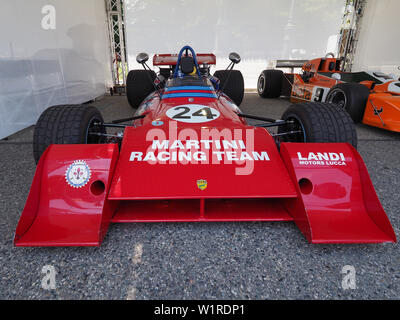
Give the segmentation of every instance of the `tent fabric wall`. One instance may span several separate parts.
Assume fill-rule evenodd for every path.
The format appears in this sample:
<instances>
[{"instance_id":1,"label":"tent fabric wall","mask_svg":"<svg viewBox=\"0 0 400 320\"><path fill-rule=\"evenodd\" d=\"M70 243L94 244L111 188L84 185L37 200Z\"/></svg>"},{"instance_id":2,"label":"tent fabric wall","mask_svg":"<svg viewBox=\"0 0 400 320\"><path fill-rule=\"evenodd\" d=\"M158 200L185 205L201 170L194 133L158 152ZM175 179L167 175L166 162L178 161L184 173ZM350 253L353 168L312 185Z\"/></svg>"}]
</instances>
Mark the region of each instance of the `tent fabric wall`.
<instances>
[{"instance_id":1,"label":"tent fabric wall","mask_svg":"<svg viewBox=\"0 0 400 320\"><path fill-rule=\"evenodd\" d=\"M32 0L0 0L0 19L2 28L0 28L0 139L35 123L43 110L52 105L82 103L100 96L106 92L106 86L111 84L111 74L107 20L104 1L94 0ZM42 20L48 12L42 13L43 6L52 5L55 9L55 29L43 30Z\"/></svg>"},{"instance_id":2,"label":"tent fabric wall","mask_svg":"<svg viewBox=\"0 0 400 320\"><path fill-rule=\"evenodd\" d=\"M358 42L356 48L352 70L357 71L373 70L388 73L393 73L399 77L400 73L399 67L400 65L400 37L398 36L399 28L399 24L400 0L368 0L365 7L363 17L361 22Z\"/></svg>"},{"instance_id":3,"label":"tent fabric wall","mask_svg":"<svg viewBox=\"0 0 400 320\"><path fill-rule=\"evenodd\" d=\"M228 63L228 54L232 51L238 52L242 58L242 62L237 66L244 74L246 88L255 88L259 73L276 59L306 59L319 57L336 48L337 40L345 4L345 0L253 0L244 2L240 0L150 0L125 0L125 12L128 60L130 69L141 68L135 61L135 56L140 52L146 52L150 55L157 53L177 53L180 48L185 45L190 45L198 52L214 52L217 56L217 69L225 69Z\"/></svg>"}]
</instances>

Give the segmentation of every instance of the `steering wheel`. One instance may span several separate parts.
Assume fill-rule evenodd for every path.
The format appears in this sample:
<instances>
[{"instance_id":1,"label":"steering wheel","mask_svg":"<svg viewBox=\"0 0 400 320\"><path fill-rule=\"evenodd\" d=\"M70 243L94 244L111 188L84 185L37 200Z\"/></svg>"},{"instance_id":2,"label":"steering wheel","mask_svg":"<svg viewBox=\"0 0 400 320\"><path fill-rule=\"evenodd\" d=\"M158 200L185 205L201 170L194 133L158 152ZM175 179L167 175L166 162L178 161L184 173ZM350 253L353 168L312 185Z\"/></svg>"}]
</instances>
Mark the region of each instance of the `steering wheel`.
<instances>
[{"instance_id":1,"label":"steering wheel","mask_svg":"<svg viewBox=\"0 0 400 320\"><path fill-rule=\"evenodd\" d=\"M183 53L185 50L185 56L188 56L188 52L189 50L192 54L193 59L195 64L197 76L201 77L200 70L198 64L196 55L193 49L189 46L184 46L180 51L178 55L178 57L176 67L173 76L173 78L179 77L178 76L179 67Z\"/></svg>"}]
</instances>

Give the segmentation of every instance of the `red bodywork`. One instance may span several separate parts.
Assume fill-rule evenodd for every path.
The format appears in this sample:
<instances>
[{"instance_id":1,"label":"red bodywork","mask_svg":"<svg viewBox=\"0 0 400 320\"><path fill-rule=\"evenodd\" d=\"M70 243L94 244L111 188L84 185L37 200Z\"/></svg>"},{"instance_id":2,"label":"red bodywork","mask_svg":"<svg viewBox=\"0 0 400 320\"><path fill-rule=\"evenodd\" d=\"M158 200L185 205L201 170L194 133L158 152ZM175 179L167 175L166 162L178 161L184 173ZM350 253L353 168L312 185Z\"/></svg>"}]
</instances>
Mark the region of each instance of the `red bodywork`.
<instances>
[{"instance_id":1,"label":"red bodywork","mask_svg":"<svg viewBox=\"0 0 400 320\"><path fill-rule=\"evenodd\" d=\"M222 221L294 221L308 240L313 243L362 243L395 242L396 237L389 221L377 197L366 168L358 152L350 144L282 143L279 151L273 138L266 129L249 126L238 114L239 110L228 97L222 94L220 98L204 96L209 91L215 94L208 80L208 88L167 87L160 97L155 93L145 99L137 113L147 115L125 129L121 151L116 144L82 145L51 145L40 158L27 202L16 231L15 246L97 246L101 244L110 222L164 222L168 221L193 222ZM75 188L65 181L68 169L76 160L84 161L90 169L90 179L83 187ZM157 158L157 163L145 158L152 152ZM179 159L179 153L192 156L192 160ZM238 161L246 153L251 159ZM199 114L195 105L204 107ZM172 159L175 151L177 159Z\"/></svg>"},{"instance_id":2,"label":"red bodywork","mask_svg":"<svg viewBox=\"0 0 400 320\"><path fill-rule=\"evenodd\" d=\"M295 103L308 101L315 102L325 102L327 96L330 89L338 83L349 82L355 82L364 85L370 89L370 94L367 101L362 122L365 124L396 132L400 132L400 83L398 80L375 77L373 72L369 73L364 72L352 73L348 73L340 71L340 66L341 60L334 58L320 58L307 61L302 68L303 74L285 74L284 82L290 81L290 92L283 94L290 96L290 100ZM336 80L331 76L335 73L341 74L342 80ZM377 113L376 109L381 111Z\"/></svg>"}]
</instances>

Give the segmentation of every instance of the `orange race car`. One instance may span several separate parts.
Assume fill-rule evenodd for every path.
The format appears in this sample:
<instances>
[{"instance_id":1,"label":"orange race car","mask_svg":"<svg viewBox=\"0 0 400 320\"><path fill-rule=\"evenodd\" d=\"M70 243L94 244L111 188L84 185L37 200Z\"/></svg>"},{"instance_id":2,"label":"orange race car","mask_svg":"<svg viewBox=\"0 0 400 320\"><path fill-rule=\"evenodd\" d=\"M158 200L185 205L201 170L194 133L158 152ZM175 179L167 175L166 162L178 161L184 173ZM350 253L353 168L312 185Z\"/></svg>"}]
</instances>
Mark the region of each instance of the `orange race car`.
<instances>
[{"instance_id":1,"label":"orange race car","mask_svg":"<svg viewBox=\"0 0 400 320\"><path fill-rule=\"evenodd\" d=\"M280 70L272 69L262 71L258 79L257 90L260 96L266 98L276 98L282 96L290 97L290 102L305 102L310 101L335 103L345 108L352 118L354 122L358 122L392 131L400 132L400 81L389 75L379 72L340 72L341 59L334 58L333 54L329 54L324 58L320 58L307 61L289 61L278 60L277 67L288 67L293 68L302 66L302 73L285 73Z\"/></svg>"}]
</instances>

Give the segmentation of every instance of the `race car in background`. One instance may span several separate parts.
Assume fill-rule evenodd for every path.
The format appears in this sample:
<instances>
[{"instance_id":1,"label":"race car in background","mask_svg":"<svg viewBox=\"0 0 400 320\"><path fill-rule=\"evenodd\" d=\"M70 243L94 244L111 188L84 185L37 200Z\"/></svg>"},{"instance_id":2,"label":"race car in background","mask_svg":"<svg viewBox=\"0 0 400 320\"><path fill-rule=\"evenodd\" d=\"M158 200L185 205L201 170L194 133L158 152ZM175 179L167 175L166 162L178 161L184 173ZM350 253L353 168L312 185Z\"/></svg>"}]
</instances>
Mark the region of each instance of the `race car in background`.
<instances>
[{"instance_id":1,"label":"race car in background","mask_svg":"<svg viewBox=\"0 0 400 320\"><path fill-rule=\"evenodd\" d=\"M262 71L258 79L257 90L260 96L266 98L276 98L282 96L290 97L290 101L295 103L311 101L316 102L325 102L337 104L348 112L355 123L360 122L369 125L392 131L400 132L400 81L389 75L379 72L341 72L341 60L333 57L333 54L329 54L325 57L306 61L302 66L302 73L285 73L280 70L272 69ZM301 67L292 63L291 67Z\"/></svg>"},{"instance_id":2,"label":"race car in background","mask_svg":"<svg viewBox=\"0 0 400 320\"><path fill-rule=\"evenodd\" d=\"M128 77L127 97L136 114L106 124L97 108L89 105L66 105L50 107L42 113L35 127L33 146L35 159L38 163L28 198L17 227L14 240L15 246L100 246L110 223L164 222L277 221L293 221L311 243L365 243L396 242L396 236L376 194L365 165L356 149L357 140L354 123L344 110L334 105L316 102L287 107L280 120L244 114L238 107L243 97L244 87L241 72L231 68L240 61L240 56L234 52L229 55L231 62L227 69L210 74L210 64L215 64L215 56L211 54L197 54L187 45L178 54L154 55L153 64L161 66L158 76L147 66L148 55L142 52L136 59L146 70L131 70ZM250 125L246 119L258 119L262 124ZM269 133L269 127L278 127L278 133ZM107 132L107 128L121 130L117 133Z\"/></svg>"}]
</instances>

